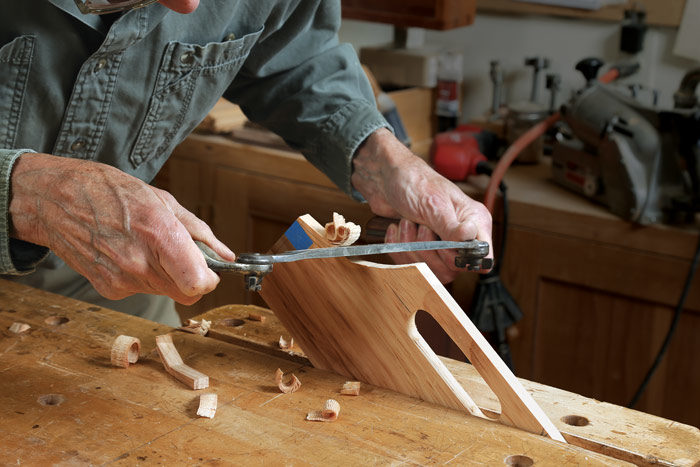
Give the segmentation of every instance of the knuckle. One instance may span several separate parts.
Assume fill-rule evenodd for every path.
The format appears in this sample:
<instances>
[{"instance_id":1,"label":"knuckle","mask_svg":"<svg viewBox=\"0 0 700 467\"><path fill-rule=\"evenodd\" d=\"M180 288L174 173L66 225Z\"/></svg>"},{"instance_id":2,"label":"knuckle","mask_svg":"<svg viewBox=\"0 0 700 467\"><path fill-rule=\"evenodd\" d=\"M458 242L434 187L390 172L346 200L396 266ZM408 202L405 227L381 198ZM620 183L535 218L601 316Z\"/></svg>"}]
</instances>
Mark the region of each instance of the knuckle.
<instances>
[{"instance_id":1,"label":"knuckle","mask_svg":"<svg viewBox=\"0 0 700 467\"><path fill-rule=\"evenodd\" d=\"M214 290L220 281L219 276L205 268L198 273L193 275L193 279L185 286L181 290L182 293L189 297L194 297L206 294Z\"/></svg>"},{"instance_id":2,"label":"knuckle","mask_svg":"<svg viewBox=\"0 0 700 467\"><path fill-rule=\"evenodd\" d=\"M177 302L182 305L188 306L194 304L201 299L202 295L198 295L194 296L186 296L170 297Z\"/></svg>"},{"instance_id":3,"label":"knuckle","mask_svg":"<svg viewBox=\"0 0 700 467\"><path fill-rule=\"evenodd\" d=\"M119 285L114 283L106 284L97 284L93 283L93 286L98 293L105 298L111 300L120 300L129 296L131 294L127 290L118 286Z\"/></svg>"}]
</instances>

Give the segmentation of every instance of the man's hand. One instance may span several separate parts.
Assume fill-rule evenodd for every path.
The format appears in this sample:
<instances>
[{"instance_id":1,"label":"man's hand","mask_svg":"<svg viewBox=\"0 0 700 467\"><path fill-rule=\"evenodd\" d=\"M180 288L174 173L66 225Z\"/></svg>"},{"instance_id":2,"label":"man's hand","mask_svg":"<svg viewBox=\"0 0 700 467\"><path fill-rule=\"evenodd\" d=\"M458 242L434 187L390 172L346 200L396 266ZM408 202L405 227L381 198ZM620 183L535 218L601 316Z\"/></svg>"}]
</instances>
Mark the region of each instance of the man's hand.
<instances>
[{"instance_id":1,"label":"man's hand","mask_svg":"<svg viewBox=\"0 0 700 467\"><path fill-rule=\"evenodd\" d=\"M88 279L99 293L109 299L119 299L137 293L168 295L179 303L190 305L217 286L220 278L207 267L202 254L193 240L202 240L226 260L235 260L235 255L217 239L206 224L181 206L169 193L155 188L113 167L99 163L41 154L26 153L20 157L12 170L10 212L13 237L47 247L74 269Z\"/></svg>"},{"instance_id":2,"label":"man's hand","mask_svg":"<svg viewBox=\"0 0 700 467\"><path fill-rule=\"evenodd\" d=\"M484 205L469 198L454 184L437 173L422 160L413 154L385 128L372 134L362 145L354 159L353 186L365 197L375 215L403 218L398 227L392 224L387 231L385 242L431 241L438 236L444 241L463 241L475 239L486 241L491 245L492 224L490 214ZM452 281L460 270L454 264L455 253L439 250L435 251L405 253L393 255L395 261L402 263L424 261L444 284Z\"/></svg>"}]
</instances>

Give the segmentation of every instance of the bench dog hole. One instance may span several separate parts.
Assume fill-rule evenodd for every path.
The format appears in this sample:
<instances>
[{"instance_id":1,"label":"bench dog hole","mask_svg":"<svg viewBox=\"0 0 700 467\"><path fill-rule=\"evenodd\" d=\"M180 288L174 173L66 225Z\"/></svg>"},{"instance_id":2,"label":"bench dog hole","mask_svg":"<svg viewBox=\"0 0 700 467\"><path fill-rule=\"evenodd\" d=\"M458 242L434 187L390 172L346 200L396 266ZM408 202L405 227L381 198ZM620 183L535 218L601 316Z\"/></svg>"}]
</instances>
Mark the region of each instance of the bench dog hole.
<instances>
[{"instance_id":1,"label":"bench dog hole","mask_svg":"<svg viewBox=\"0 0 700 467\"><path fill-rule=\"evenodd\" d=\"M52 326L55 326L67 323L69 320L68 318L60 316L51 316L45 319L45 323Z\"/></svg>"},{"instance_id":2,"label":"bench dog hole","mask_svg":"<svg viewBox=\"0 0 700 467\"><path fill-rule=\"evenodd\" d=\"M57 406L65 401L65 397L60 394L47 394L39 396L37 400L41 405L46 406Z\"/></svg>"},{"instance_id":3,"label":"bench dog hole","mask_svg":"<svg viewBox=\"0 0 700 467\"><path fill-rule=\"evenodd\" d=\"M585 417L577 415L568 415L561 418L561 421L567 424L572 426L576 426L580 427L588 425L591 422Z\"/></svg>"},{"instance_id":4,"label":"bench dog hole","mask_svg":"<svg viewBox=\"0 0 700 467\"><path fill-rule=\"evenodd\" d=\"M521 455L512 455L504 458L504 464L513 467L531 467L534 463L533 459L527 456Z\"/></svg>"},{"instance_id":5,"label":"bench dog hole","mask_svg":"<svg viewBox=\"0 0 700 467\"><path fill-rule=\"evenodd\" d=\"M237 327L242 326L246 322L242 319L231 318L227 318L219 321L219 323L225 326L232 327Z\"/></svg>"}]
</instances>

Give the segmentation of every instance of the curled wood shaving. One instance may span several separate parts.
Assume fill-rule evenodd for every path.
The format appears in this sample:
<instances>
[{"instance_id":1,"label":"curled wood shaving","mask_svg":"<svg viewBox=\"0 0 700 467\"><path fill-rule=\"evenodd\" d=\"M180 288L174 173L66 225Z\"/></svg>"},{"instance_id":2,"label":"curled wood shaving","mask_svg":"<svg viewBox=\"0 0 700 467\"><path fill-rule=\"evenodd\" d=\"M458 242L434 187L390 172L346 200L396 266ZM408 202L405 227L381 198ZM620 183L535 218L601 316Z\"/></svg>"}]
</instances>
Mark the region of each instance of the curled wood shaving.
<instances>
[{"instance_id":1,"label":"curled wood shaving","mask_svg":"<svg viewBox=\"0 0 700 467\"><path fill-rule=\"evenodd\" d=\"M334 421L338 418L340 410L340 406L338 402L334 399L330 399L325 402L324 407L322 411L312 411L307 414L306 420L315 421L330 422Z\"/></svg>"},{"instance_id":2,"label":"curled wood shaving","mask_svg":"<svg viewBox=\"0 0 700 467\"><path fill-rule=\"evenodd\" d=\"M217 407L217 403L218 399L217 394L211 393L207 393L200 396L199 405L197 412L197 415L201 417L212 418L214 417Z\"/></svg>"},{"instance_id":3,"label":"curled wood shaving","mask_svg":"<svg viewBox=\"0 0 700 467\"><path fill-rule=\"evenodd\" d=\"M327 240L336 245L345 246L353 244L360 237L361 227L351 222L346 222L343 216L334 212L333 215L333 221L325 225L325 232Z\"/></svg>"},{"instance_id":4,"label":"curled wood shaving","mask_svg":"<svg viewBox=\"0 0 700 467\"><path fill-rule=\"evenodd\" d=\"M265 321L266 317L260 313L250 312L248 316L248 319L252 321L263 322Z\"/></svg>"},{"instance_id":5,"label":"curled wood shaving","mask_svg":"<svg viewBox=\"0 0 700 467\"><path fill-rule=\"evenodd\" d=\"M206 389L209 385L209 377L206 375L186 365L179 354L173 343L171 335L162 335L156 336L156 348L166 371L192 389L196 390L201 389Z\"/></svg>"},{"instance_id":6,"label":"curled wood shaving","mask_svg":"<svg viewBox=\"0 0 700 467\"><path fill-rule=\"evenodd\" d=\"M9 331L14 333L16 334L20 334L25 332L31 328L32 327L28 324L19 322L15 322L9 327Z\"/></svg>"},{"instance_id":7,"label":"curled wood shaving","mask_svg":"<svg viewBox=\"0 0 700 467\"><path fill-rule=\"evenodd\" d=\"M360 392L360 388L361 384L359 381L346 381L340 391L341 394L348 395L358 396Z\"/></svg>"},{"instance_id":8,"label":"curled wood shaving","mask_svg":"<svg viewBox=\"0 0 700 467\"><path fill-rule=\"evenodd\" d=\"M293 337L288 341L282 336L280 336L279 341L279 347L282 349L286 349L284 350L291 349L294 345L294 341Z\"/></svg>"},{"instance_id":9,"label":"curled wood shaving","mask_svg":"<svg viewBox=\"0 0 700 467\"><path fill-rule=\"evenodd\" d=\"M141 344L139 339L134 337L124 335L120 335L115 340L112 345L110 357L112 365L124 368L128 368L129 364L137 363L139 357L140 347Z\"/></svg>"},{"instance_id":10,"label":"curled wood shaving","mask_svg":"<svg viewBox=\"0 0 700 467\"><path fill-rule=\"evenodd\" d=\"M300 388L301 384L300 380L293 374L291 374L291 380L287 385L283 381L283 374L282 370L278 368L275 373L275 380L281 392L286 394L296 392Z\"/></svg>"},{"instance_id":11,"label":"curled wood shaving","mask_svg":"<svg viewBox=\"0 0 700 467\"><path fill-rule=\"evenodd\" d=\"M192 319L188 319L188 321L186 325L179 328L181 330L195 334L206 335L211 327L211 321L205 320L204 319L200 322L196 320Z\"/></svg>"}]
</instances>

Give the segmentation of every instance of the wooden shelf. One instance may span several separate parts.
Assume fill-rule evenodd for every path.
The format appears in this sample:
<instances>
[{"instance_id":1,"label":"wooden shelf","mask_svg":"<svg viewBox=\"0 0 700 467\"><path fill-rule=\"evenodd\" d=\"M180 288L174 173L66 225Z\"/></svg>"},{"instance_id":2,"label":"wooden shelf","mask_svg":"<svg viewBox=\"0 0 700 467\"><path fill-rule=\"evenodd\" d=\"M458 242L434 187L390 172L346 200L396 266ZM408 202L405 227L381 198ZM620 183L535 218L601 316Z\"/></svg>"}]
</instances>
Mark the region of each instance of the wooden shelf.
<instances>
[{"instance_id":1,"label":"wooden shelf","mask_svg":"<svg viewBox=\"0 0 700 467\"><path fill-rule=\"evenodd\" d=\"M476 0L342 0L342 14L343 18L392 24L399 27L417 27L440 30L445 30L469 25L473 23L476 9Z\"/></svg>"},{"instance_id":2,"label":"wooden shelf","mask_svg":"<svg viewBox=\"0 0 700 467\"><path fill-rule=\"evenodd\" d=\"M477 0L477 12L490 12L510 14L525 14L559 16L594 20L619 21L623 18L624 9L630 8L630 4L611 5L597 10L584 10L572 8L560 7L529 3L512 0ZM636 3L644 8L647 13L646 23L657 26L677 27L681 21L686 0L637 0Z\"/></svg>"}]
</instances>

